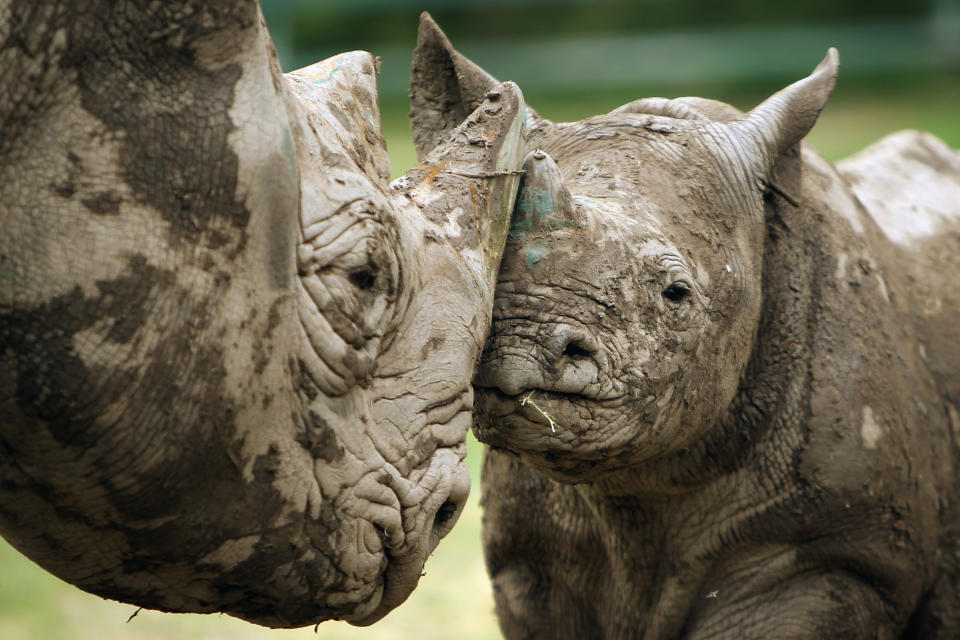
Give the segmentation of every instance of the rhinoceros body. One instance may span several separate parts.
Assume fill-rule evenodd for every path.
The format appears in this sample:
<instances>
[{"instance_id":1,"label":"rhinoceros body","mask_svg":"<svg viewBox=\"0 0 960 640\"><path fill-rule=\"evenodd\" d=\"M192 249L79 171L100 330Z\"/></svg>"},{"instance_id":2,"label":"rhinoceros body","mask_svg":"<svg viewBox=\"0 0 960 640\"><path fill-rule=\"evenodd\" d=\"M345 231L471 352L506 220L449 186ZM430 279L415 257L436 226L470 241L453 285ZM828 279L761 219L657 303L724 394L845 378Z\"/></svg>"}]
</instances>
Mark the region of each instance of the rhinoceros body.
<instances>
[{"instance_id":1,"label":"rhinoceros body","mask_svg":"<svg viewBox=\"0 0 960 640\"><path fill-rule=\"evenodd\" d=\"M488 329L494 284L522 159L522 97L507 83L458 126L452 138L393 187L380 126L373 55L354 51L283 77L255 1L177 0L173 2L13 0L0 9L0 387L0 532L16 548L59 577L99 595L169 611L224 612L265 625L292 627L338 618L369 625L403 601L417 584L426 558L457 519L469 487L463 440L471 420L473 370Z\"/></svg>"},{"instance_id":2,"label":"rhinoceros body","mask_svg":"<svg viewBox=\"0 0 960 640\"><path fill-rule=\"evenodd\" d=\"M528 116L528 157L495 296L493 328L478 369L476 434L489 446L483 472L484 546L501 627L507 638L954 638L960 634L958 443L960 412L960 156L929 134L899 133L835 167L801 141L832 91L837 61L832 53L811 76L776 94L748 114L705 99L645 99L578 123L557 123ZM461 109L470 107L493 79L457 52L429 20L422 22L418 62L461 85ZM421 104L443 105L443 93L422 82Z\"/></svg>"}]
</instances>

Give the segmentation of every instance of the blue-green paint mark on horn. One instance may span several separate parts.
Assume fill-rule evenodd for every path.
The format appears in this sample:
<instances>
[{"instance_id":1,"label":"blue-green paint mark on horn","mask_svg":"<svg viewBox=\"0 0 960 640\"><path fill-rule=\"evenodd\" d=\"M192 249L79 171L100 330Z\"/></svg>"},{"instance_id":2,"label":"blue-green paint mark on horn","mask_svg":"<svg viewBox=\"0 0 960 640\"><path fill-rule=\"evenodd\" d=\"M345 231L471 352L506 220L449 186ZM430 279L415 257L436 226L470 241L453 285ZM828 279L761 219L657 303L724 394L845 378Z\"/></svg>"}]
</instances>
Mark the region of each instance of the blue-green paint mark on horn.
<instances>
[{"instance_id":1,"label":"blue-green paint mark on horn","mask_svg":"<svg viewBox=\"0 0 960 640\"><path fill-rule=\"evenodd\" d=\"M557 204L549 188L539 187L524 187L517 196L509 237L514 240L522 240L529 234L533 232L547 232L563 228L572 228L577 226L574 222L558 217Z\"/></svg>"}]
</instances>

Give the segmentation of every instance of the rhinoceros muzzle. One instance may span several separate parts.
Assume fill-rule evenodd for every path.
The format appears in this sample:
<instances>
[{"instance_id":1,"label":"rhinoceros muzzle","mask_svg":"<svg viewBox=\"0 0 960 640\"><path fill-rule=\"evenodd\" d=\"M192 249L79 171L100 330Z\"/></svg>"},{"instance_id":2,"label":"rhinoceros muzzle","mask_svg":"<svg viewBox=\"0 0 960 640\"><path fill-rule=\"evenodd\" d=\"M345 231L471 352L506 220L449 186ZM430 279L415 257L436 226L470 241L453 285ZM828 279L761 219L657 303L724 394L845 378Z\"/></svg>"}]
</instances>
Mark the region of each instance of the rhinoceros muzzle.
<instances>
[{"instance_id":1,"label":"rhinoceros muzzle","mask_svg":"<svg viewBox=\"0 0 960 640\"><path fill-rule=\"evenodd\" d=\"M585 328L572 323L559 322L554 324L546 335L532 338L515 336L508 333L511 320L505 319L500 327L502 333L497 335L498 321L494 322L494 335L489 342L481 359L474 383L478 388L494 388L510 396L520 396L533 391L577 395L592 400L612 400L620 395L619 389L602 385L603 373L610 369L610 360L600 345L600 341Z\"/></svg>"},{"instance_id":2,"label":"rhinoceros muzzle","mask_svg":"<svg viewBox=\"0 0 960 640\"><path fill-rule=\"evenodd\" d=\"M576 436L572 429L599 408L622 403L623 392L619 385L603 384L610 367L610 359L596 338L584 327L562 322L554 324L547 335L532 340L503 333L496 334L488 344L474 381L477 391L475 433L480 440L492 445L511 445L530 450L550 449Z\"/></svg>"},{"instance_id":3,"label":"rhinoceros muzzle","mask_svg":"<svg viewBox=\"0 0 960 640\"><path fill-rule=\"evenodd\" d=\"M425 562L440 541L455 525L466 503L470 488L470 473L455 451L449 448L440 448L430 459L423 473L421 484L415 489L405 492L395 486L394 490L404 512L401 530L377 526L377 532L388 562L382 576L382 589L379 597L370 598L369 607L361 607L342 619L356 626L366 626L375 623L408 598L422 576Z\"/></svg>"}]
</instances>

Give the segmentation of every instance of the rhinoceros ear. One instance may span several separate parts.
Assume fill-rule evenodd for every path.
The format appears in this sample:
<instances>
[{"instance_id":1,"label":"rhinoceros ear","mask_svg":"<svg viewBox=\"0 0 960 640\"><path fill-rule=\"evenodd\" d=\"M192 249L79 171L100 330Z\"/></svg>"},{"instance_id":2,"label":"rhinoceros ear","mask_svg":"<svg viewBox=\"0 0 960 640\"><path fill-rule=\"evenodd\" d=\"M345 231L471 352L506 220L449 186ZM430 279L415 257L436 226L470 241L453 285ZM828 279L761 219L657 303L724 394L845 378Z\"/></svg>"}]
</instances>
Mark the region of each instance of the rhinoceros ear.
<instances>
[{"instance_id":1,"label":"rhinoceros ear","mask_svg":"<svg viewBox=\"0 0 960 640\"><path fill-rule=\"evenodd\" d=\"M410 116L414 140L419 160L423 160L429 152L448 136L483 102L487 92L494 88L498 83L496 79L472 61L455 50L447 37L428 13L423 11L420 20L418 42L413 56L410 87L411 109ZM526 118L529 123L537 118L536 113L526 106Z\"/></svg>"},{"instance_id":2,"label":"rhinoceros ear","mask_svg":"<svg viewBox=\"0 0 960 640\"><path fill-rule=\"evenodd\" d=\"M808 77L792 84L770 97L751 111L742 119L729 125L740 135L748 137L758 144L763 157L761 172L765 172L777 158L799 142L812 128L834 89L838 71L838 54L836 48L831 48L824 59Z\"/></svg>"},{"instance_id":3,"label":"rhinoceros ear","mask_svg":"<svg viewBox=\"0 0 960 640\"><path fill-rule=\"evenodd\" d=\"M340 54L286 74L290 89L300 102L309 119L326 134L335 136L344 150L368 175L377 179L383 184L388 184L390 176L390 165L381 125L376 76L379 70L378 60L370 53L363 51L355 51Z\"/></svg>"},{"instance_id":4,"label":"rhinoceros ear","mask_svg":"<svg viewBox=\"0 0 960 640\"><path fill-rule=\"evenodd\" d=\"M521 174L521 161L525 147L524 104L522 93L514 83L505 82L488 91L482 104L451 132L447 139L428 153L422 162L393 183L392 187L404 193L425 212L430 219L445 219L451 211L474 211L474 216L461 216L464 225L476 224L484 279L492 293L509 227ZM457 236L472 235L461 228L455 231Z\"/></svg>"}]
</instances>

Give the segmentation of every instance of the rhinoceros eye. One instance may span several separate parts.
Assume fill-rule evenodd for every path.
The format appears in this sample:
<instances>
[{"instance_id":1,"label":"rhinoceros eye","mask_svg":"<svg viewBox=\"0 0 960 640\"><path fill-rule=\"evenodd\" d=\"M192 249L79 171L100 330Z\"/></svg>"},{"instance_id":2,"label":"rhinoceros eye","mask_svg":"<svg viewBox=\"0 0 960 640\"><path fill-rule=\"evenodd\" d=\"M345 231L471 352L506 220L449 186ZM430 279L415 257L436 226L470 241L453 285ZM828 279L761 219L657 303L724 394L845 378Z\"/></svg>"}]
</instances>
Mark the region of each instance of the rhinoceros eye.
<instances>
[{"instance_id":1,"label":"rhinoceros eye","mask_svg":"<svg viewBox=\"0 0 960 640\"><path fill-rule=\"evenodd\" d=\"M401 288L401 272L396 231L375 203L361 199L316 223L304 231L305 239L298 248L297 256L300 281L315 310L340 338L356 349L362 348L367 341L384 333L388 316Z\"/></svg>"},{"instance_id":2,"label":"rhinoceros eye","mask_svg":"<svg viewBox=\"0 0 960 640\"><path fill-rule=\"evenodd\" d=\"M351 283L359 290L367 290L373 287L376 282L376 269L372 266L365 266L351 271L348 276Z\"/></svg>"},{"instance_id":3,"label":"rhinoceros eye","mask_svg":"<svg viewBox=\"0 0 960 640\"><path fill-rule=\"evenodd\" d=\"M683 282L674 282L665 288L662 292L662 296L671 303L679 303L688 297L691 292L690 286Z\"/></svg>"}]
</instances>

